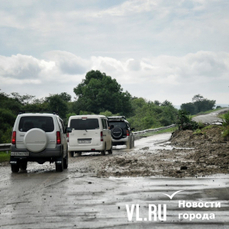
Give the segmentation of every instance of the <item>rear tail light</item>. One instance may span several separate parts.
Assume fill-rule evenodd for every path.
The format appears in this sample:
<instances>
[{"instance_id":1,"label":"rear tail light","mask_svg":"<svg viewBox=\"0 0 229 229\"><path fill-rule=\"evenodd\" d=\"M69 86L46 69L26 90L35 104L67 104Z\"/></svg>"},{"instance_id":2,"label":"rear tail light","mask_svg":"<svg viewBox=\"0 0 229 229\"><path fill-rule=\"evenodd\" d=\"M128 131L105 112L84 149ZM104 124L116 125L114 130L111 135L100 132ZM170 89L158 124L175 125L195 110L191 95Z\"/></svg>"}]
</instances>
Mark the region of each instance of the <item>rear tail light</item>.
<instances>
[{"instance_id":1,"label":"rear tail light","mask_svg":"<svg viewBox=\"0 0 229 229\"><path fill-rule=\"evenodd\" d=\"M16 131L14 131L13 130L12 135L11 143L15 145L16 143Z\"/></svg>"},{"instance_id":2,"label":"rear tail light","mask_svg":"<svg viewBox=\"0 0 229 229\"><path fill-rule=\"evenodd\" d=\"M61 144L61 138L60 131L57 131L56 134L56 142L57 144Z\"/></svg>"},{"instance_id":3,"label":"rear tail light","mask_svg":"<svg viewBox=\"0 0 229 229\"><path fill-rule=\"evenodd\" d=\"M69 142L69 133L67 133L67 142Z\"/></svg>"},{"instance_id":4,"label":"rear tail light","mask_svg":"<svg viewBox=\"0 0 229 229\"><path fill-rule=\"evenodd\" d=\"M103 131L100 132L101 141L103 141Z\"/></svg>"},{"instance_id":5,"label":"rear tail light","mask_svg":"<svg viewBox=\"0 0 229 229\"><path fill-rule=\"evenodd\" d=\"M128 130L126 130L126 135L129 136L130 135Z\"/></svg>"}]
</instances>

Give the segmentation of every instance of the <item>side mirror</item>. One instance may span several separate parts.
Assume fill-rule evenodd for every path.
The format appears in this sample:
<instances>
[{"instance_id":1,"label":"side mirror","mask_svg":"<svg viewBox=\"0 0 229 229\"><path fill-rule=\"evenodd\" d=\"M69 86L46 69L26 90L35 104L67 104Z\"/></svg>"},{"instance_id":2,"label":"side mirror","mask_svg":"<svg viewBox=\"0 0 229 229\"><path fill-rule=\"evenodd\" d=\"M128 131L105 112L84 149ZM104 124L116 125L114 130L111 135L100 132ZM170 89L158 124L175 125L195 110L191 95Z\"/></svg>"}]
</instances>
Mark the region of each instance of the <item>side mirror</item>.
<instances>
[{"instance_id":1,"label":"side mirror","mask_svg":"<svg viewBox=\"0 0 229 229\"><path fill-rule=\"evenodd\" d=\"M72 132L72 128L71 127L67 127L66 129L66 133L71 133Z\"/></svg>"},{"instance_id":2,"label":"side mirror","mask_svg":"<svg viewBox=\"0 0 229 229\"><path fill-rule=\"evenodd\" d=\"M111 131L114 127L114 125L110 125L109 128Z\"/></svg>"}]
</instances>

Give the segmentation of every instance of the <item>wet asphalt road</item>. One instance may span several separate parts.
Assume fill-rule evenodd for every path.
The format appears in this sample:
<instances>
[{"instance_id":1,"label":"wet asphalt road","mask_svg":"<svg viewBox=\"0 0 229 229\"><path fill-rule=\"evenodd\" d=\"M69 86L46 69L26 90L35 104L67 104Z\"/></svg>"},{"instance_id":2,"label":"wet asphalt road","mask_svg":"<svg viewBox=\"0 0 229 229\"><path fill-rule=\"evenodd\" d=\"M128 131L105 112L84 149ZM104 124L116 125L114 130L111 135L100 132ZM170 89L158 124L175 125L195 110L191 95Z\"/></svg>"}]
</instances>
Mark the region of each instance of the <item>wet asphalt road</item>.
<instances>
[{"instance_id":1,"label":"wet asphalt road","mask_svg":"<svg viewBox=\"0 0 229 229\"><path fill-rule=\"evenodd\" d=\"M56 173L54 166L49 164L39 165L35 163L30 164L27 173L12 174L9 166L0 166L0 172L1 176L0 181L0 229L33 228L118 228L122 229L129 228L229 228L229 175L217 175L209 177L173 179L164 177L114 178L97 178L94 173L87 169L83 172L77 170L77 160L69 164L69 169L61 173ZM168 139L169 135L163 134L136 141L136 145L135 150L143 146L154 147L155 143ZM85 159L89 167L91 161L100 160L101 156L93 157L86 156L80 159L81 161ZM114 150L111 156L115 156L121 153L127 153L127 149L123 148L124 149Z\"/></svg>"},{"instance_id":2,"label":"wet asphalt road","mask_svg":"<svg viewBox=\"0 0 229 229\"><path fill-rule=\"evenodd\" d=\"M229 109L229 108L225 108L214 112L208 113L210 114L201 115L194 117L193 120L197 122L208 123L210 124L219 122L220 124L222 121L222 119L218 117L217 117L220 113L225 112L227 112Z\"/></svg>"}]
</instances>

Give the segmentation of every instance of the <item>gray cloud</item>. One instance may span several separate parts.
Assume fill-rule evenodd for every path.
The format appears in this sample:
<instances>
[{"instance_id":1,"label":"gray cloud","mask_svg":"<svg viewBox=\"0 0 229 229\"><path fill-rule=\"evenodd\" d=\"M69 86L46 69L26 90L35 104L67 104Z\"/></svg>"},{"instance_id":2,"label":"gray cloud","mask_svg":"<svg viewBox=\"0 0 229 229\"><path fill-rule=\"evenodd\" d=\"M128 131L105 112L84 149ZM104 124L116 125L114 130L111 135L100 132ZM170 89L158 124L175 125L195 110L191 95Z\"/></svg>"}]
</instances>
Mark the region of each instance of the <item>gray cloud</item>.
<instances>
[{"instance_id":1,"label":"gray cloud","mask_svg":"<svg viewBox=\"0 0 229 229\"><path fill-rule=\"evenodd\" d=\"M40 65L39 67L39 62L37 59L30 56L28 56L17 54L19 55L14 55L10 57L8 57L0 56L0 75L12 78L22 79L26 79L37 78L41 70Z\"/></svg>"},{"instance_id":2,"label":"gray cloud","mask_svg":"<svg viewBox=\"0 0 229 229\"><path fill-rule=\"evenodd\" d=\"M52 93L60 93L63 89L72 94L72 88L82 81L87 71L92 69L99 70L117 79L124 89L129 91L133 96L140 96L154 100L160 100L170 99L177 104L183 102L194 95L204 92L206 97L212 95L222 103L228 98L229 29L229 7L228 0L180 0L176 1L158 0L126 0L114 1L92 0L83 1L67 0L63 3L60 1L2 0L0 12L0 45L1 49L0 64L0 73L1 89L6 92L15 91L26 93L34 92L36 96Z\"/></svg>"},{"instance_id":3,"label":"gray cloud","mask_svg":"<svg viewBox=\"0 0 229 229\"><path fill-rule=\"evenodd\" d=\"M89 61L83 59L71 53L63 51L53 51L46 53L46 57L53 61L55 61L56 66L65 74L76 75L82 74L86 72L90 66L90 65Z\"/></svg>"}]
</instances>

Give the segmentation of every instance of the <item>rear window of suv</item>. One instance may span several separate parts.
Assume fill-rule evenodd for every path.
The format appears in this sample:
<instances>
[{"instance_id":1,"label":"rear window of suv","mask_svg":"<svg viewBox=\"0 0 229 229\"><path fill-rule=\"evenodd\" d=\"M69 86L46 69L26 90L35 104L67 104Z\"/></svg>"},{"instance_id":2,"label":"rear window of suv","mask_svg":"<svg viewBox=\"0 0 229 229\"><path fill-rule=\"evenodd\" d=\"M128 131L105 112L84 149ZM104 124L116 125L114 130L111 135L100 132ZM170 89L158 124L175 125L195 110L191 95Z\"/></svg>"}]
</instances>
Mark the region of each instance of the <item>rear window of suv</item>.
<instances>
[{"instance_id":1,"label":"rear window of suv","mask_svg":"<svg viewBox=\"0 0 229 229\"><path fill-rule=\"evenodd\" d=\"M19 127L19 131L24 132L26 132L33 128L39 128L45 131L46 132L52 132L54 130L54 126L53 119L52 117L38 116L25 116L20 118Z\"/></svg>"},{"instance_id":2,"label":"rear window of suv","mask_svg":"<svg viewBox=\"0 0 229 229\"><path fill-rule=\"evenodd\" d=\"M70 127L76 130L88 130L97 129L99 128L99 124L98 119L72 119L70 122Z\"/></svg>"},{"instance_id":3,"label":"rear window of suv","mask_svg":"<svg viewBox=\"0 0 229 229\"><path fill-rule=\"evenodd\" d=\"M123 128L123 129L127 128L126 123L125 122L115 121L109 121L109 126L113 125L115 128L117 126Z\"/></svg>"}]
</instances>

